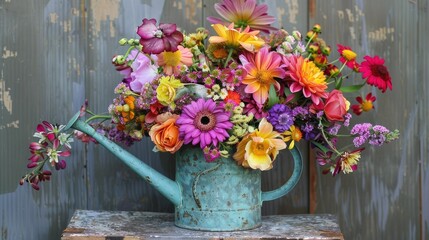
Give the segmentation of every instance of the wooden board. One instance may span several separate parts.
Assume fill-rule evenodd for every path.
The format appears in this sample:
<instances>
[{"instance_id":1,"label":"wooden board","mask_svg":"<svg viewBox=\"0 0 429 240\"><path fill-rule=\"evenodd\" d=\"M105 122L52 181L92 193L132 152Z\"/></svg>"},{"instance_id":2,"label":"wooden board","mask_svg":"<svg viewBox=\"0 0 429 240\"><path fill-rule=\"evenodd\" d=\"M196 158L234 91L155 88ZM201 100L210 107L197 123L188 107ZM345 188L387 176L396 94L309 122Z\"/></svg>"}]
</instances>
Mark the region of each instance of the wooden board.
<instances>
[{"instance_id":1,"label":"wooden board","mask_svg":"<svg viewBox=\"0 0 429 240\"><path fill-rule=\"evenodd\" d=\"M174 226L174 215L166 213L140 212L77 210L73 216L69 224L63 233L62 240L97 239L153 239L157 238L166 239L266 239L329 239L336 239L340 240L344 239L335 217L331 215L285 215L267 216L263 217L262 226L255 229L243 231L221 232L209 232L188 230Z\"/></svg>"}]
</instances>

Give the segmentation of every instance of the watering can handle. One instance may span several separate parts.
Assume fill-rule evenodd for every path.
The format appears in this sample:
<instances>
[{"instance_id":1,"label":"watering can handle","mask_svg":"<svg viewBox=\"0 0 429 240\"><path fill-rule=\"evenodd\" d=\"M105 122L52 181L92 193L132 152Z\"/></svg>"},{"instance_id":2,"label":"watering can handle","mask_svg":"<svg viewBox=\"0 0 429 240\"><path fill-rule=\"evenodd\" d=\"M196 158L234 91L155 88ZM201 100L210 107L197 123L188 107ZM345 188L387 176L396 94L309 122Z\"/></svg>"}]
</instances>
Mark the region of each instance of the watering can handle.
<instances>
[{"instance_id":1,"label":"watering can handle","mask_svg":"<svg viewBox=\"0 0 429 240\"><path fill-rule=\"evenodd\" d=\"M294 160L294 169L292 174L288 181L285 184L278 188L274 190L265 192L262 192L261 200L264 201L268 201L276 199L281 197L285 195L292 189L293 189L298 182L302 173L303 167L303 163L301 153L296 147L290 150L290 151Z\"/></svg>"}]
</instances>

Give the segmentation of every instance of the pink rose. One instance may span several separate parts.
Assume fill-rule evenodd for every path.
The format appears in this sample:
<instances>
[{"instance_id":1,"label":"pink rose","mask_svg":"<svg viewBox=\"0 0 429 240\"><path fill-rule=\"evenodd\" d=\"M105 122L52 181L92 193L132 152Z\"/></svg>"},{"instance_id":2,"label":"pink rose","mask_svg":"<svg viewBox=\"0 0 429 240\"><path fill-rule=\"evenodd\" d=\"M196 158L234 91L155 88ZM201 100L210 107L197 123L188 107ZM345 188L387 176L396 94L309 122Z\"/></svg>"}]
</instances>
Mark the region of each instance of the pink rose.
<instances>
[{"instance_id":1,"label":"pink rose","mask_svg":"<svg viewBox=\"0 0 429 240\"><path fill-rule=\"evenodd\" d=\"M324 107L324 111L326 116L329 121L344 121L344 116L347 112L347 101L344 97L341 91L337 90L333 90L329 95L327 99Z\"/></svg>"}]
</instances>

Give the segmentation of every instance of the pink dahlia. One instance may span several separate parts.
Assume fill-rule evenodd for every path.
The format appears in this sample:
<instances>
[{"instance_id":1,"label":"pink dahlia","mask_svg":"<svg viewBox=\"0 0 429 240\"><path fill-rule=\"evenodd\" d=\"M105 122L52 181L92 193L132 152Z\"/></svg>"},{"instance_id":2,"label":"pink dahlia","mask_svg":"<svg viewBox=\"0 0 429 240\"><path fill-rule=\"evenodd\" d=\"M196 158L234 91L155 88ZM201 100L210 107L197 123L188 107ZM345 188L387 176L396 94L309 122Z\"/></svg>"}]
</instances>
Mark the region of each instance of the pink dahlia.
<instances>
[{"instance_id":1,"label":"pink dahlia","mask_svg":"<svg viewBox=\"0 0 429 240\"><path fill-rule=\"evenodd\" d=\"M367 84L378 87L384 94L387 88L392 89L391 77L387 69L384 65L384 60L378 56L371 57L369 56L364 56L365 61L361 63L359 70L362 74L362 77L367 79Z\"/></svg>"},{"instance_id":2,"label":"pink dahlia","mask_svg":"<svg viewBox=\"0 0 429 240\"><path fill-rule=\"evenodd\" d=\"M177 46L183 41L183 34L176 29L176 24L167 24L163 23L159 24L159 27L156 26L156 19L148 19L144 18L142 25L138 26L137 33L141 38L140 43L143 47L142 52L149 54L158 54L164 51L171 51L173 52L178 50Z\"/></svg>"},{"instance_id":3,"label":"pink dahlia","mask_svg":"<svg viewBox=\"0 0 429 240\"><path fill-rule=\"evenodd\" d=\"M216 12L221 16L229 23L233 22L237 28L244 28L248 26L253 30L260 30L265 32L269 32L271 30L277 30L269 25L275 22L275 18L267 14L268 8L267 4L257 4L255 0L224 0L214 5ZM207 20L214 24L225 24L221 19L214 17L208 17Z\"/></svg>"},{"instance_id":4,"label":"pink dahlia","mask_svg":"<svg viewBox=\"0 0 429 240\"><path fill-rule=\"evenodd\" d=\"M175 123L179 126L180 138L183 139L185 144L191 143L194 145L200 144L201 150L212 144L215 146L229 137L227 130L231 129L233 125L229 120L230 116L229 112L224 110L223 106L217 106L215 102L211 99L206 100L202 99L198 99L197 101L193 101L188 105L185 106L182 113Z\"/></svg>"}]
</instances>

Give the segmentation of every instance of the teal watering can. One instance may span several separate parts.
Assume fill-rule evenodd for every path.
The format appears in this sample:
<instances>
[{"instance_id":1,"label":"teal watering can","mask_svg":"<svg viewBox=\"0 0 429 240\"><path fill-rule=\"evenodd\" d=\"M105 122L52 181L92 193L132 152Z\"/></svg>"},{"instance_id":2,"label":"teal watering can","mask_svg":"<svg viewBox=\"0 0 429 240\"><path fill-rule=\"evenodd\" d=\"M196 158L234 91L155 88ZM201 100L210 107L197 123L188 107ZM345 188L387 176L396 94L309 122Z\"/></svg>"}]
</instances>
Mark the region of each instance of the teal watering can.
<instances>
[{"instance_id":1,"label":"teal watering can","mask_svg":"<svg viewBox=\"0 0 429 240\"><path fill-rule=\"evenodd\" d=\"M303 167L301 155L297 148L290 150L294 160L294 168L293 173L287 182L276 190L265 192L261 191L261 170L246 169L240 166L231 158L221 158L213 162L206 162L202 151L199 147L183 146L176 154L176 180L174 181L161 174L98 132L88 124L79 119L78 113L67 124L66 129L72 128L83 132L91 136L121 160L175 205L175 225L183 228L210 231L229 231L253 229L261 225L261 207L263 202L276 199L285 195L296 185L301 175Z\"/></svg>"}]
</instances>

